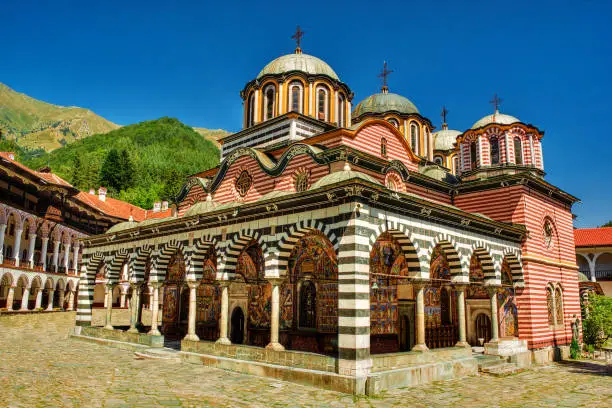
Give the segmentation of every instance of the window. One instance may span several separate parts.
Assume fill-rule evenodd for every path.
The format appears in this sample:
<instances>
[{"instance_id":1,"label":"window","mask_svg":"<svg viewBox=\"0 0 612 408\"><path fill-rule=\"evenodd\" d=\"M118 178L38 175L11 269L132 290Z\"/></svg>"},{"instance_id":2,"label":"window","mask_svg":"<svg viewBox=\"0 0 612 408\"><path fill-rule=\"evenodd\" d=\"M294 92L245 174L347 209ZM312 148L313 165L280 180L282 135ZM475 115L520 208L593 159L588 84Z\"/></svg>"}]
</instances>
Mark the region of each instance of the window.
<instances>
[{"instance_id":1,"label":"window","mask_svg":"<svg viewBox=\"0 0 612 408\"><path fill-rule=\"evenodd\" d=\"M301 328L316 328L316 289L314 283L307 280L302 283L300 294L299 322Z\"/></svg>"},{"instance_id":2,"label":"window","mask_svg":"<svg viewBox=\"0 0 612 408\"><path fill-rule=\"evenodd\" d=\"M477 165L477 150L476 141L472 141L470 145L470 155L471 169L476 169Z\"/></svg>"},{"instance_id":3,"label":"window","mask_svg":"<svg viewBox=\"0 0 612 408\"><path fill-rule=\"evenodd\" d=\"M563 300L562 289L559 284L549 283L546 288L548 321L550 326L563 326L564 322L563 304Z\"/></svg>"},{"instance_id":4,"label":"window","mask_svg":"<svg viewBox=\"0 0 612 408\"><path fill-rule=\"evenodd\" d=\"M399 128L399 124L397 120L393 118L391 118L387 120L390 124L391 123L394 127Z\"/></svg>"},{"instance_id":5,"label":"window","mask_svg":"<svg viewBox=\"0 0 612 408\"><path fill-rule=\"evenodd\" d=\"M424 142L424 156L428 157L429 153L429 131L426 127L425 129Z\"/></svg>"},{"instance_id":6,"label":"window","mask_svg":"<svg viewBox=\"0 0 612 408\"><path fill-rule=\"evenodd\" d=\"M266 89L264 93L264 101L265 111L264 120L272 119L275 115L275 90L274 86L270 85Z\"/></svg>"},{"instance_id":7,"label":"window","mask_svg":"<svg viewBox=\"0 0 612 408\"><path fill-rule=\"evenodd\" d=\"M453 159L453 169L452 169L454 174L457 174L459 167L459 159L456 155Z\"/></svg>"},{"instance_id":8,"label":"window","mask_svg":"<svg viewBox=\"0 0 612 408\"><path fill-rule=\"evenodd\" d=\"M500 161L499 140L497 137L492 137L489 139L490 147L491 164L494 165L498 165Z\"/></svg>"},{"instance_id":9,"label":"window","mask_svg":"<svg viewBox=\"0 0 612 408\"><path fill-rule=\"evenodd\" d=\"M248 103L247 110L248 114L247 115L247 127L253 126L255 118L254 112L255 110L255 92L251 93L248 99Z\"/></svg>"},{"instance_id":10,"label":"window","mask_svg":"<svg viewBox=\"0 0 612 408\"><path fill-rule=\"evenodd\" d=\"M544 224L543 231L544 236L544 240L546 248L551 248L551 247L553 243L554 233L554 229L551 221L547 219Z\"/></svg>"},{"instance_id":11,"label":"window","mask_svg":"<svg viewBox=\"0 0 612 408\"><path fill-rule=\"evenodd\" d=\"M339 95L338 93L338 119L337 117L338 126L343 127L345 127L345 110L346 108L345 99L344 95L340 93Z\"/></svg>"},{"instance_id":12,"label":"window","mask_svg":"<svg viewBox=\"0 0 612 408\"><path fill-rule=\"evenodd\" d=\"M520 138L515 136L514 141L514 146L515 162L518 166L523 164L522 143Z\"/></svg>"},{"instance_id":13,"label":"window","mask_svg":"<svg viewBox=\"0 0 612 408\"><path fill-rule=\"evenodd\" d=\"M290 88L289 101L289 111L295 112L302 113L302 90L303 88L300 82L291 82Z\"/></svg>"},{"instance_id":14,"label":"window","mask_svg":"<svg viewBox=\"0 0 612 408\"><path fill-rule=\"evenodd\" d=\"M239 176L236 180L235 185L236 190L241 197L245 197L252 185L253 180L247 170L243 170Z\"/></svg>"},{"instance_id":15,"label":"window","mask_svg":"<svg viewBox=\"0 0 612 408\"><path fill-rule=\"evenodd\" d=\"M296 173L294 177L294 185L296 192L303 192L307 190L309 186L309 174L306 170L301 170L297 172Z\"/></svg>"},{"instance_id":16,"label":"window","mask_svg":"<svg viewBox=\"0 0 612 408\"><path fill-rule=\"evenodd\" d=\"M414 153L418 155L418 127L414 122L410 124L411 142L411 147Z\"/></svg>"},{"instance_id":17,"label":"window","mask_svg":"<svg viewBox=\"0 0 612 408\"><path fill-rule=\"evenodd\" d=\"M550 325L554 325L555 321L554 308L554 304L552 288L549 285L546 289L547 311L548 317L548 321Z\"/></svg>"},{"instance_id":18,"label":"window","mask_svg":"<svg viewBox=\"0 0 612 408\"><path fill-rule=\"evenodd\" d=\"M561 289L558 285L555 291L555 321L557 325L563 325L563 306L562 293Z\"/></svg>"},{"instance_id":19,"label":"window","mask_svg":"<svg viewBox=\"0 0 612 408\"><path fill-rule=\"evenodd\" d=\"M438 156L435 156L434 158L434 162L439 165L442 166L443 166L443 161L442 157Z\"/></svg>"},{"instance_id":20,"label":"window","mask_svg":"<svg viewBox=\"0 0 612 408\"><path fill-rule=\"evenodd\" d=\"M319 120L328 121L328 103L327 90L320 86L317 90L317 110L318 114L317 117Z\"/></svg>"},{"instance_id":21,"label":"window","mask_svg":"<svg viewBox=\"0 0 612 408\"><path fill-rule=\"evenodd\" d=\"M387 157L387 142L385 138L381 138L381 156L386 157Z\"/></svg>"}]
</instances>

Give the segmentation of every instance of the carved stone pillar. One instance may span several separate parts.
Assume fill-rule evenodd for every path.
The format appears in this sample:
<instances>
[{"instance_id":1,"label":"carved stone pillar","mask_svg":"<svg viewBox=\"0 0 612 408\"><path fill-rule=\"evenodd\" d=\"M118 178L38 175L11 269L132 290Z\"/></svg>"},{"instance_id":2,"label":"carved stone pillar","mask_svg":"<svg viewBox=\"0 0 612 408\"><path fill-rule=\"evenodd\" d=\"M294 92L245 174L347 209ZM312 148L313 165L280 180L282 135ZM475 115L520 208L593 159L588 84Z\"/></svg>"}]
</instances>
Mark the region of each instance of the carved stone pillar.
<instances>
[{"instance_id":1,"label":"carved stone pillar","mask_svg":"<svg viewBox=\"0 0 612 408\"><path fill-rule=\"evenodd\" d=\"M130 322L130 328L127 332L136 333L139 331L137 327L138 323L140 304L140 298L141 286L138 284L131 283L132 291L131 305Z\"/></svg>"},{"instance_id":2,"label":"carved stone pillar","mask_svg":"<svg viewBox=\"0 0 612 408\"><path fill-rule=\"evenodd\" d=\"M416 339L415 346L411 349L414 351L427 351L428 348L425 342L425 323L424 300L424 291L425 283L414 283L413 286L416 291Z\"/></svg>"},{"instance_id":3,"label":"carved stone pillar","mask_svg":"<svg viewBox=\"0 0 612 408\"><path fill-rule=\"evenodd\" d=\"M42 304L42 298L43 290L42 288L38 288L36 294L35 306L34 310L37 310L41 308Z\"/></svg>"},{"instance_id":4,"label":"carved stone pillar","mask_svg":"<svg viewBox=\"0 0 612 408\"><path fill-rule=\"evenodd\" d=\"M220 332L220 336L216 343L223 344L232 344L228 337L228 325L229 303L229 281L221 281L220 285L222 289L221 304Z\"/></svg>"},{"instance_id":5,"label":"carved stone pillar","mask_svg":"<svg viewBox=\"0 0 612 408\"><path fill-rule=\"evenodd\" d=\"M162 283L156 282L152 282L151 284L153 288L152 312L151 329L148 334L153 335L161 335L158 329L158 323L159 301L159 290Z\"/></svg>"},{"instance_id":6,"label":"carved stone pillar","mask_svg":"<svg viewBox=\"0 0 612 408\"><path fill-rule=\"evenodd\" d=\"M30 291L30 287L25 287L23 293L22 298L20 311L21 310L27 311L28 310L28 306Z\"/></svg>"},{"instance_id":7,"label":"carved stone pillar","mask_svg":"<svg viewBox=\"0 0 612 408\"><path fill-rule=\"evenodd\" d=\"M42 239L41 258L41 262L43 271L46 271L47 267L47 258L48 246L49 238L47 237L43 237Z\"/></svg>"},{"instance_id":8,"label":"carved stone pillar","mask_svg":"<svg viewBox=\"0 0 612 408\"><path fill-rule=\"evenodd\" d=\"M20 253L23 229L22 228L15 230L15 241L13 250L14 250L13 256L15 260L15 266L19 266L20 262Z\"/></svg>"},{"instance_id":9,"label":"carved stone pillar","mask_svg":"<svg viewBox=\"0 0 612 408\"><path fill-rule=\"evenodd\" d=\"M75 273L79 271L78 266L79 248L79 245L77 244L76 243L73 247L73 268L75 271Z\"/></svg>"},{"instance_id":10,"label":"carved stone pillar","mask_svg":"<svg viewBox=\"0 0 612 408\"><path fill-rule=\"evenodd\" d=\"M189 298L188 321L188 333L184 339L191 341L198 341L200 340L196 333L196 317L197 309L196 311L197 301L197 289L199 285L199 281L189 281L187 282L189 289Z\"/></svg>"},{"instance_id":11,"label":"carved stone pillar","mask_svg":"<svg viewBox=\"0 0 612 408\"><path fill-rule=\"evenodd\" d=\"M27 259L29 268L33 268L34 266L34 259L35 247L36 239L37 235L32 233L30 234L29 235L29 243L27 255Z\"/></svg>"},{"instance_id":12,"label":"carved stone pillar","mask_svg":"<svg viewBox=\"0 0 612 408\"><path fill-rule=\"evenodd\" d=\"M8 291L7 298L6 302L7 310L12 311L13 309L14 296L14 292L15 286L10 286Z\"/></svg>"},{"instance_id":13,"label":"carved stone pillar","mask_svg":"<svg viewBox=\"0 0 612 408\"><path fill-rule=\"evenodd\" d=\"M53 310L54 294L55 290L53 289L49 289L48 292L48 304L46 309L44 310L48 311L52 311Z\"/></svg>"},{"instance_id":14,"label":"carved stone pillar","mask_svg":"<svg viewBox=\"0 0 612 408\"><path fill-rule=\"evenodd\" d=\"M497 287L489 287L488 290L490 298L491 316L491 338L490 342L494 343L499 341L499 328L498 317L497 294Z\"/></svg>"},{"instance_id":15,"label":"carved stone pillar","mask_svg":"<svg viewBox=\"0 0 612 408\"><path fill-rule=\"evenodd\" d=\"M113 285L111 284L107 284L107 298L106 319L104 328L109 330L113 330L112 321L112 305Z\"/></svg>"},{"instance_id":16,"label":"carved stone pillar","mask_svg":"<svg viewBox=\"0 0 612 408\"><path fill-rule=\"evenodd\" d=\"M456 289L457 299L457 316L459 324L459 339L456 345L458 347L470 347L466 339L466 328L465 305L465 285L459 285L454 289Z\"/></svg>"},{"instance_id":17,"label":"carved stone pillar","mask_svg":"<svg viewBox=\"0 0 612 408\"><path fill-rule=\"evenodd\" d=\"M280 287L283 283L283 279L279 278L268 278L268 281L272 284L271 305L271 323L270 342L265 348L274 350L281 351L285 349L283 345L279 341L279 332L280 310L280 302L279 295Z\"/></svg>"},{"instance_id":18,"label":"carved stone pillar","mask_svg":"<svg viewBox=\"0 0 612 408\"><path fill-rule=\"evenodd\" d=\"M6 224L0 224L0 264L3 263L4 251L4 245L5 233L7 226Z\"/></svg>"},{"instance_id":19,"label":"carved stone pillar","mask_svg":"<svg viewBox=\"0 0 612 408\"><path fill-rule=\"evenodd\" d=\"M74 291L70 291L68 295L68 305L67 310L71 311L74 310L74 301L75 293Z\"/></svg>"},{"instance_id":20,"label":"carved stone pillar","mask_svg":"<svg viewBox=\"0 0 612 408\"><path fill-rule=\"evenodd\" d=\"M59 252L60 246L60 242L61 241L58 240L54 241L54 249L52 263L52 270L57 273L58 268Z\"/></svg>"}]
</instances>

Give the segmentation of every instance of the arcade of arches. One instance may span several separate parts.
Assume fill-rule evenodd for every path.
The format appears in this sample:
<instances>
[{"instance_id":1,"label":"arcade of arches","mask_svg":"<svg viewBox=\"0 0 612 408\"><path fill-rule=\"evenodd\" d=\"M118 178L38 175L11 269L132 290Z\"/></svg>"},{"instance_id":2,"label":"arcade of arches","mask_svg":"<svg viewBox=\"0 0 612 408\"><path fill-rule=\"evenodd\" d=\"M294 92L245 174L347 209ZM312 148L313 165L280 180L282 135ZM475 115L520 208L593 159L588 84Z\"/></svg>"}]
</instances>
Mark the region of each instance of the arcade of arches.
<instances>
[{"instance_id":1,"label":"arcade of arches","mask_svg":"<svg viewBox=\"0 0 612 408\"><path fill-rule=\"evenodd\" d=\"M237 254L235 272L229 282L218 280L215 252L211 245L204 259L200 276L193 275L186 268L185 256L179 248L171 255L165 268L152 276L150 260L146 263L144 279L137 283L132 282L125 298L132 308L131 331L144 331L140 318L142 307L152 307L153 319L149 334L161 334L170 339L203 340L311 352L335 356L338 351L338 262L335 248L324 234L313 230L300 237L292 247L285 270L276 278L266 277L263 251L256 239L247 242ZM439 244L432 250L429 279L419 279L409 266L411 255L390 233L382 233L372 246L369 259L370 279L370 353L375 354L481 344L503 338L518 338L518 312L510 266L505 259L501 266L501 285L487 287L482 262L476 252L471 258L468 283L454 284L449 251ZM106 292L106 297L112 296L107 305L107 329L112 308L116 306L115 283ZM120 284L128 283L127 272L121 274Z\"/></svg>"}]
</instances>

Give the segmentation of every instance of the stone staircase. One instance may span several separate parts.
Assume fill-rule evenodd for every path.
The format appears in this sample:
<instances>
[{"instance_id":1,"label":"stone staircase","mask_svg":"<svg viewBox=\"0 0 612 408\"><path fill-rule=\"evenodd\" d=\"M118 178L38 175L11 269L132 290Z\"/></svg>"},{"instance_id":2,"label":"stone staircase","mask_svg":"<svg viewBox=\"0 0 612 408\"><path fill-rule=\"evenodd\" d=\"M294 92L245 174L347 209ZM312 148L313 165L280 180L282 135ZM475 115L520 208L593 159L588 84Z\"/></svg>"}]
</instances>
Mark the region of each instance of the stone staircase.
<instances>
[{"instance_id":1,"label":"stone staircase","mask_svg":"<svg viewBox=\"0 0 612 408\"><path fill-rule=\"evenodd\" d=\"M478 361L478 371L481 373L498 377L503 377L516 374L525 370L523 368L519 368L516 364L507 362L503 357L499 356L480 354L474 354L474 358Z\"/></svg>"},{"instance_id":2,"label":"stone staircase","mask_svg":"<svg viewBox=\"0 0 612 408\"><path fill-rule=\"evenodd\" d=\"M141 351L137 351L134 353L136 359L151 359L167 361L176 362L180 362L181 360L180 352L177 350L165 347L163 348L151 348Z\"/></svg>"}]
</instances>

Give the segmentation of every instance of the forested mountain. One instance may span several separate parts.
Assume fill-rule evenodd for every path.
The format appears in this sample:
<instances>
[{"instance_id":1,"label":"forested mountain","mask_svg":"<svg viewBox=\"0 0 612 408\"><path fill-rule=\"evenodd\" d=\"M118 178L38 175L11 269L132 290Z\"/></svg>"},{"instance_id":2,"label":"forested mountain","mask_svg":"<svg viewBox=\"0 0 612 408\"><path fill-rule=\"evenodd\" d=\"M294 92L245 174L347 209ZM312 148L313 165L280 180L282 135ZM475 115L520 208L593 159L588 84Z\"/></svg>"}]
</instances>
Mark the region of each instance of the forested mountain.
<instances>
[{"instance_id":1,"label":"forested mountain","mask_svg":"<svg viewBox=\"0 0 612 408\"><path fill-rule=\"evenodd\" d=\"M102 185L108 188L112 196L145 208L151 208L153 202L164 199L172 201L189 175L216 166L219 161L219 151L214 144L190 127L173 118L164 118L122 127L107 133L95 135L74 142L51 152L31 151L22 148L9 141L0 142L0 151L12 150L16 152L19 161L34 169L49 166L52 171L82 190L95 189Z\"/></svg>"},{"instance_id":2,"label":"forested mountain","mask_svg":"<svg viewBox=\"0 0 612 408\"><path fill-rule=\"evenodd\" d=\"M20 146L32 149L42 149L49 151L70 143L74 141L88 137L94 134L105 133L119 127L117 125L99 116L87 109L76 107L63 107L37 100L26 95L15 91L0 82L0 132L3 138L9 140L15 140Z\"/></svg>"}]
</instances>

